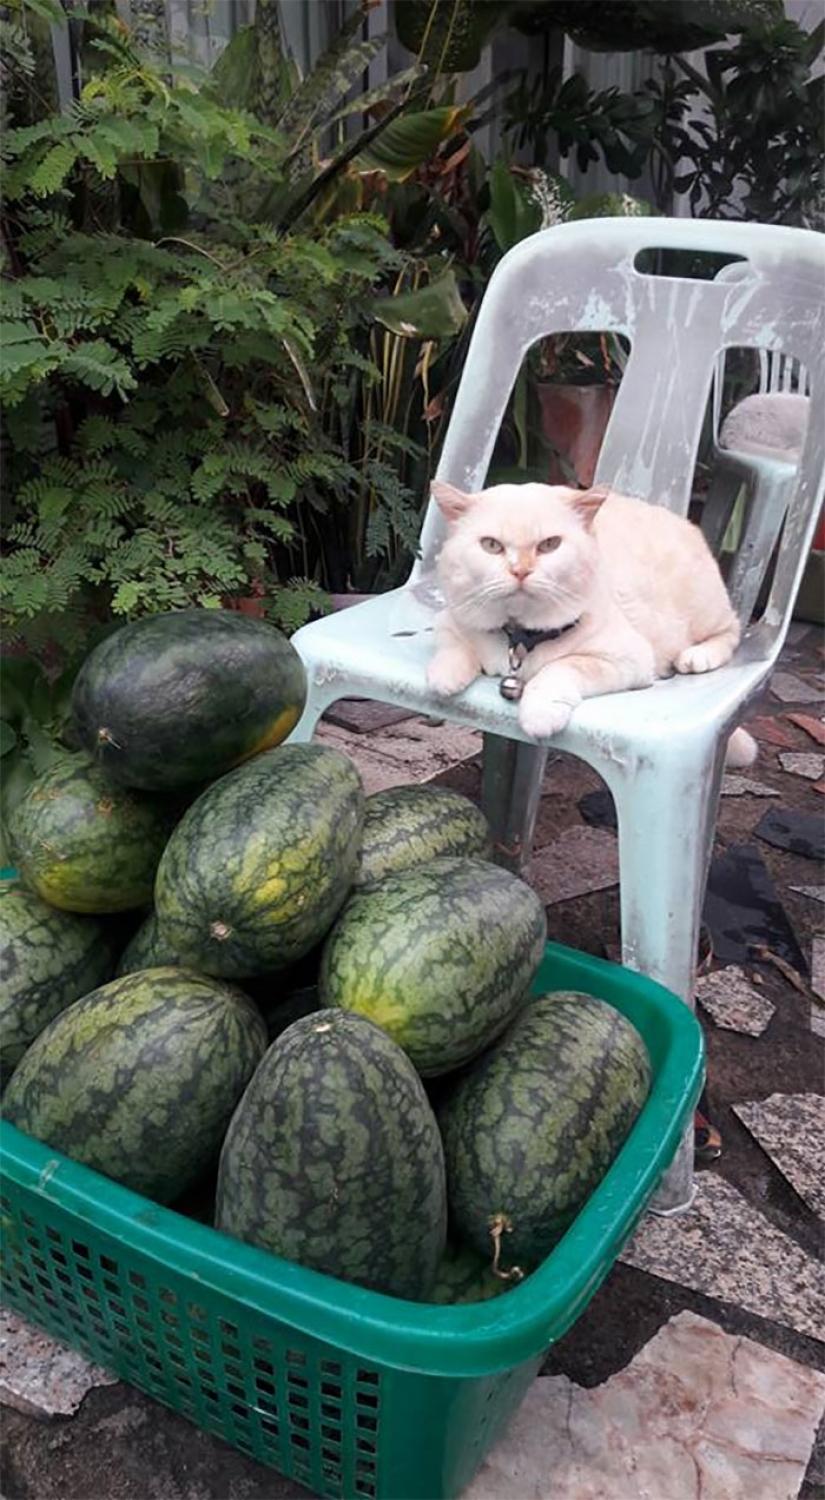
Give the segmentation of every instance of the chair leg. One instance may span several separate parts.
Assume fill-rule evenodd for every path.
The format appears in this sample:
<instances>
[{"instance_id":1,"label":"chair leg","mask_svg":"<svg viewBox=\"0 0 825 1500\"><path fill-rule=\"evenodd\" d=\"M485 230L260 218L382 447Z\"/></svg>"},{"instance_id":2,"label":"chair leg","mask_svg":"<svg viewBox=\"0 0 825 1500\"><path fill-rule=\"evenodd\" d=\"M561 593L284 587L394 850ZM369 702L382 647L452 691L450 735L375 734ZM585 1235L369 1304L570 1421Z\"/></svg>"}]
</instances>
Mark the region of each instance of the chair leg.
<instances>
[{"instance_id":1,"label":"chair leg","mask_svg":"<svg viewBox=\"0 0 825 1500\"><path fill-rule=\"evenodd\" d=\"M485 733L483 737L482 808L492 829L496 862L520 874L529 861L547 757L547 749Z\"/></svg>"},{"instance_id":2,"label":"chair leg","mask_svg":"<svg viewBox=\"0 0 825 1500\"><path fill-rule=\"evenodd\" d=\"M713 842L726 741L723 735L716 744L679 755L650 754L617 776L615 768L604 768L616 801L619 829L623 964L662 983L693 1008L698 943L702 906ZM688 1208L692 1200L693 1132L692 1122L651 1204L654 1210L670 1212Z\"/></svg>"},{"instance_id":3,"label":"chair leg","mask_svg":"<svg viewBox=\"0 0 825 1500\"><path fill-rule=\"evenodd\" d=\"M723 467L723 459L713 474L701 515L700 528L712 553L718 557L739 495L745 484L740 475L732 474Z\"/></svg>"}]
</instances>

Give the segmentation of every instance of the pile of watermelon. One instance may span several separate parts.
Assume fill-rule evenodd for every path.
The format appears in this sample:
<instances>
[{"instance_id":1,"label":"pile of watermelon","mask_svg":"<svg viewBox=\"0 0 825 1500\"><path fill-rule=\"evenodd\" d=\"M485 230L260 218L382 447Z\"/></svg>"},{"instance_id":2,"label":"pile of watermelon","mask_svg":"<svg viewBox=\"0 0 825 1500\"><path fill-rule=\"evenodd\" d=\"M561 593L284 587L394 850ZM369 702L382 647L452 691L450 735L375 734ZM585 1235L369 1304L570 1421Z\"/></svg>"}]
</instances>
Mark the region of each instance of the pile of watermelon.
<instances>
[{"instance_id":1,"label":"pile of watermelon","mask_svg":"<svg viewBox=\"0 0 825 1500\"><path fill-rule=\"evenodd\" d=\"M73 689L73 718L81 750L34 780L16 809L10 834L21 879L0 893L0 1059L3 1115L21 1130L162 1204L212 1185L216 1228L280 1256L390 1295L442 1303L496 1296L530 1273L559 1240L610 1165L647 1098L651 1068L643 1041L625 1018L599 999L568 992L529 997L547 936L543 906L528 884L494 864L487 821L469 800L443 788L409 786L366 797L354 763L324 744L284 743L304 708L306 688L301 659L279 631L240 614L191 610L141 620L109 636L86 660Z\"/></svg>"}]
</instances>

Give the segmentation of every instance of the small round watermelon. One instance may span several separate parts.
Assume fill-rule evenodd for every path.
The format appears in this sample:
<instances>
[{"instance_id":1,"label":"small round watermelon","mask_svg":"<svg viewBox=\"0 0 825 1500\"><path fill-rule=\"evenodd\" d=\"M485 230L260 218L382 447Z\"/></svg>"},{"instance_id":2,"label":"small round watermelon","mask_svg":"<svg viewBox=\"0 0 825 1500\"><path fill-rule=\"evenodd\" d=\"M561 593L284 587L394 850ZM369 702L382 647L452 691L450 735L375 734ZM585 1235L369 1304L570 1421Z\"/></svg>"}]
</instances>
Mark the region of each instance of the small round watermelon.
<instances>
[{"instance_id":1,"label":"small round watermelon","mask_svg":"<svg viewBox=\"0 0 825 1500\"><path fill-rule=\"evenodd\" d=\"M121 783L141 789L160 791L211 781L249 757L280 744L297 724L306 700L306 679L303 664L294 647L277 629L260 620L235 612L192 608L143 618L117 630L94 649L83 665L72 688L72 712L80 744Z\"/></svg>"},{"instance_id":2,"label":"small round watermelon","mask_svg":"<svg viewBox=\"0 0 825 1500\"><path fill-rule=\"evenodd\" d=\"M216 1228L300 1264L391 1295L416 1299L426 1294L434 1279L446 1240L446 1204L442 1147L437 1124L421 1083L404 1053L378 1028L357 1015L324 1012L295 1021L270 1047L233 1117L221 1155L216 1202Z\"/></svg>"},{"instance_id":3,"label":"small round watermelon","mask_svg":"<svg viewBox=\"0 0 825 1500\"><path fill-rule=\"evenodd\" d=\"M308 953L326 934L350 889L360 846L364 798L360 778L354 764L336 751L317 744L291 744L257 756L209 787L185 813L169 840L158 869L155 894L159 941L193 967L209 974L238 979L287 967Z\"/></svg>"},{"instance_id":4,"label":"small round watermelon","mask_svg":"<svg viewBox=\"0 0 825 1500\"><path fill-rule=\"evenodd\" d=\"M21 885L4 881L0 886L0 1080L5 1083L34 1039L57 1014L110 977L114 958L113 934L96 918L58 911Z\"/></svg>"},{"instance_id":5,"label":"small round watermelon","mask_svg":"<svg viewBox=\"0 0 825 1500\"><path fill-rule=\"evenodd\" d=\"M182 969L156 968L118 978L76 1001L41 1032L20 1062L3 1096L4 1116L23 1132L157 1202L170 1203L201 1176L216 1158L235 1107L266 1048L266 1027L254 1004L238 990Z\"/></svg>"},{"instance_id":6,"label":"small round watermelon","mask_svg":"<svg viewBox=\"0 0 825 1500\"><path fill-rule=\"evenodd\" d=\"M67 911L91 914L116 913L151 903L157 865L179 812L167 802L126 789L83 756L66 757L36 777L14 812L13 831L16 855L23 882L49 904Z\"/></svg>"},{"instance_id":7,"label":"small round watermelon","mask_svg":"<svg viewBox=\"0 0 825 1500\"><path fill-rule=\"evenodd\" d=\"M459 1080L438 1113L446 1160L451 1218L458 1235L492 1263L498 1233L502 1268L532 1270L554 1247L608 1170L643 1107L650 1084L650 1063L645 1044L631 1023L617 1010L597 998L574 992L553 992L531 1000L497 1043Z\"/></svg>"},{"instance_id":8,"label":"small round watermelon","mask_svg":"<svg viewBox=\"0 0 825 1500\"><path fill-rule=\"evenodd\" d=\"M491 832L484 814L464 795L443 787L409 785L387 789L367 797L360 859L354 882L355 887L372 885L389 874L416 866L442 856L469 856L490 857L492 850Z\"/></svg>"},{"instance_id":9,"label":"small round watermelon","mask_svg":"<svg viewBox=\"0 0 825 1500\"><path fill-rule=\"evenodd\" d=\"M421 1076L430 1077L457 1069L488 1046L519 1010L543 956L546 937L545 911L536 893L515 875L480 858L446 857L391 875L353 895L324 943L319 988L322 1004L359 1013L383 1027L408 1054Z\"/></svg>"}]
</instances>

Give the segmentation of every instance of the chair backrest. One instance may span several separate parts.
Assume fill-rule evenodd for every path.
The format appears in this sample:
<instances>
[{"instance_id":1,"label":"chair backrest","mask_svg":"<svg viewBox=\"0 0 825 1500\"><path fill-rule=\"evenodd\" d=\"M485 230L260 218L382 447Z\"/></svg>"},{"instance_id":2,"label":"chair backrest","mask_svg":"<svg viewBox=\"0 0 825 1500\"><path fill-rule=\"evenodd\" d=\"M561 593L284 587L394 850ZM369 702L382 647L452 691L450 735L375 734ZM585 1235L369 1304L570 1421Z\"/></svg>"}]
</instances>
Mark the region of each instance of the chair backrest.
<instances>
[{"instance_id":1,"label":"chair backrest","mask_svg":"<svg viewBox=\"0 0 825 1500\"><path fill-rule=\"evenodd\" d=\"M762 348L758 350L759 377L758 394L790 393L810 396L810 381L806 367L792 356L779 351ZM723 350L717 357L714 373L712 404L713 439L718 446L722 422L727 351ZM748 273L748 262L737 261L722 268L715 279L722 281L741 281Z\"/></svg>"},{"instance_id":2,"label":"chair backrest","mask_svg":"<svg viewBox=\"0 0 825 1500\"><path fill-rule=\"evenodd\" d=\"M701 430L719 353L733 347L749 347L789 355L807 369L814 411L825 407L825 237L812 231L754 224L645 218L604 219L575 221L538 232L515 246L496 267L477 317L438 470L438 477L471 492L483 487L507 401L529 347L550 332L614 331L630 339L630 353L598 460L596 482L687 514ZM825 492L825 423L809 422L763 626L777 631L790 612ZM652 257L657 250L730 255L746 263L736 280L653 274L639 268L639 256ZM431 501L423 525L420 554L410 580L426 588L444 537L444 521Z\"/></svg>"}]
</instances>

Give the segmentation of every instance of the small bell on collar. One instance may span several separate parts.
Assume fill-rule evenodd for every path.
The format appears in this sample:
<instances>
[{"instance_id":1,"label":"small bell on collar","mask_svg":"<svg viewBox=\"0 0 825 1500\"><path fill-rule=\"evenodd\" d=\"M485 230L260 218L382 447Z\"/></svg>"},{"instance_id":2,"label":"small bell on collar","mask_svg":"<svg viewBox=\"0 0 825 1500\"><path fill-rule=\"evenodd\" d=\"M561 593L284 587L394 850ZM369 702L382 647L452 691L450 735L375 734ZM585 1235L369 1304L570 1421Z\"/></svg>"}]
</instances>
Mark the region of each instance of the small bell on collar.
<instances>
[{"instance_id":1,"label":"small bell on collar","mask_svg":"<svg viewBox=\"0 0 825 1500\"><path fill-rule=\"evenodd\" d=\"M526 649L521 645L511 645L508 652L509 668L509 673L502 678L500 684L500 694L506 701L518 701L522 696L524 689L524 683L518 674L526 655Z\"/></svg>"},{"instance_id":2,"label":"small bell on collar","mask_svg":"<svg viewBox=\"0 0 825 1500\"><path fill-rule=\"evenodd\" d=\"M503 698L508 701L517 701L521 698L524 688L524 684L522 680L514 674L508 674L500 680L500 693Z\"/></svg>"}]
</instances>

